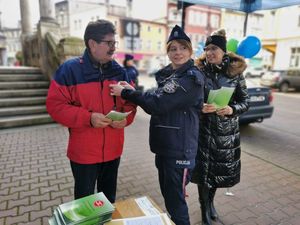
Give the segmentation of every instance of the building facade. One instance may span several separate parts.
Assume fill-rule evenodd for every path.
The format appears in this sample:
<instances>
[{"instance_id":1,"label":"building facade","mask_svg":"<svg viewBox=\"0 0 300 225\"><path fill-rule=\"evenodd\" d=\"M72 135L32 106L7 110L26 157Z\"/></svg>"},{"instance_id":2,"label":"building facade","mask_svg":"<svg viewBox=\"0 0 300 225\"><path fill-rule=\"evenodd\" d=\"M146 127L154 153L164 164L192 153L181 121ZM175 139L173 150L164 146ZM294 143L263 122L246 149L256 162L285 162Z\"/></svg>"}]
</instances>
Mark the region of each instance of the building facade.
<instances>
[{"instance_id":1,"label":"building facade","mask_svg":"<svg viewBox=\"0 0 300 225\"><path fill-rule=\"evenodd\" d=\"M143 20L130 17L131 13L130 11L131 5L123 6L117 5L113 5L108 1L101 3L93 1L82 1L72 0L74 1L65 0L55 4L55 10L56 18L61 27L62 32L64 37L71 36L83 38L84 32L88 22L100 19L106 19L112 21L116 27L117 31L117 39L119 43L116 53L115 58L118 62L122 64L125 54L129 53L134 55L134 59L140 71L145 72L150 72L156 68L165 63L165 47L167 32L165 23ZM131 4L131 2L127 0L127 4Z\"/></svg>"},{"instance_id":2,"label":"building facade","mask_svg":"<svg viewBox=\"0 0 300 225\"><path fill-rule=\"evenodd\" d=\"M166 50L165 50L167 34L167 26L163 23L149 21L131 18L129 17L120 17L113 15L108 15L108 19L114 23L117 29L119 44L115 57L118 62L122 64L126 54L133 54L135 62L139 70L143 73L150 73L160 67L166 63Z\"/></svg>"},{"instance_id":3,"label":"building facade","mask_svg":"<svg viewBox=\"0 0 300 225\"><path fill-rule=\"evenodd\" d=\"M263 44L264 48L268 49L273 55L273 59L272 68L275 69L300 68L300 6L290 6L292 7L279 8L281 9L266 11L265 14L265 22L264 29Z\"/></svg>"},{"instance_id":4,"label":"building facade","mask_svg":"<svg viewBox=\"0 0 300 225\"><path fill-rule=\"evenodd\" d=\"M16 57L17 53L22 51L21 41L20 36L21 38L21 28L8 28L4 27L6 28L2 28L2 34L0 38L2 41L0 49L2 58L1 63L1 65L9 66L18 65L20 64Z\"/></svg>"},{"instance_id":5,"label":"building facade","mask_svg":"<svg viewBox=\"0 0 300 225\"><path fill-rule=\"evenodd\" d=\"M190 37L196 58L202 52L198 50L199 45L203 46L207 36L211 34L211 32L219 28L221 21L221 11L218 9L206 6L200 5L191 5L185 9L185 13L184 24L185 24L184 29L188 36ZM177 10L181 7L176 0L168 0L167 14L168 34L172 31L171 30L176 24L181 26L182 22L182 17L183 9Z\"/></svg>"}]
</instances>

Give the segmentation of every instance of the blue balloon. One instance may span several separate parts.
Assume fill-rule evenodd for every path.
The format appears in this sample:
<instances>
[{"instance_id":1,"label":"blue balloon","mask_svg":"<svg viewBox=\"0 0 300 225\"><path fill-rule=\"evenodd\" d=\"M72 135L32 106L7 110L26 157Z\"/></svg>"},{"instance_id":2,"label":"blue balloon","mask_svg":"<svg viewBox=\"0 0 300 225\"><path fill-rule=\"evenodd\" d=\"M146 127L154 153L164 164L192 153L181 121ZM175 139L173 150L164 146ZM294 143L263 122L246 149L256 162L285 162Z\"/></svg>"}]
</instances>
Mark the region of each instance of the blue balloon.
<instances>
[{"instance_id":1,"label":"blue balloon","mask_svg":"<svg viewBox=\"0 0 300 225\"><path fill-rule=\"evenodd\" d=\"M197 48L195 52L195 57L199 57L204 51L204 49L205 43L203 42L199 42Z\"/></svg>"},{"instance_id":2,"label":"blue balloon","mask_svg":"<svg viewBox=\"0 0 300 225\"><path fill-rule=\"evenodd\" d=\"M255 36L247 36L239 43L236 54L243 56L245 58L250 58L254 56L260 51L261 47L261 43L259 39Z\"/></svg>"}]
</instances>

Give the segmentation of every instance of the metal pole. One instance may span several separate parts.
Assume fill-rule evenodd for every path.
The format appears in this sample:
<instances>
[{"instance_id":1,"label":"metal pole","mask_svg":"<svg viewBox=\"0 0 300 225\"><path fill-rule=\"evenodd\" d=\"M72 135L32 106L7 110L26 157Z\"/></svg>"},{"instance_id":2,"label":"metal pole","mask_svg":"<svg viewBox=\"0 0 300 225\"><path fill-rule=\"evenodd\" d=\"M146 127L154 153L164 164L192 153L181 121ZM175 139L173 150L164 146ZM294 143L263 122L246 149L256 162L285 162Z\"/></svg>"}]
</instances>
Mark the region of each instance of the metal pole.
<instances>
[{"instance_id":1,"label":"metal pole","mask_svg":"<svg viewBox=\"0 0 300 225\"><path fill-rule=\"evenodd\" d=\"M181 27L184 32L185 22L185 16L186 16L185 12L186 6L185 8L185 4L186 3L182 2L182 10L181 23Z\"/></svg>"},{"instance_id":2,"label":"metal pole","mask_svg":"<svg viewBox=\"0 0 300 225\"><path fill-rule=\"evenodd\" d=\"M246 13L245 16L244 24L243 35L245 38L247 31L247 27L248 17L249 13Z\"/></svg>"},{"instance_id":3,"label":"metal pole","mask_svg":"<svg viewBox=\"0 0 300 225\"><path fill-rule=\"evenodd\" d=\"M133 34L134 30L134 23L132 20L131 25L132 25L131 28L131 51L133 55L134 52L134 32Z\"/></svg>"}]
</instances>

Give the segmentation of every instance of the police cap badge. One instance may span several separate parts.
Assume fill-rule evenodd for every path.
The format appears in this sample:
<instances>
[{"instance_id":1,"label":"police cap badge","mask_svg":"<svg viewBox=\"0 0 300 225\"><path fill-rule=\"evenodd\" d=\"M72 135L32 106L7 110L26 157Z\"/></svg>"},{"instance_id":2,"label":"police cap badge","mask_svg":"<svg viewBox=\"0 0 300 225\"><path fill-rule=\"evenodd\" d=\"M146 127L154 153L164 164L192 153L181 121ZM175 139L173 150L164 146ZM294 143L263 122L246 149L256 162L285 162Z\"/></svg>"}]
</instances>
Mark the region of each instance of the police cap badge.
<instances>
[{"instance_id":1,"label":"police cap badge","mask_svg":"<svg viewBox=\"0 0 300 225\"><path fill-rule=\"evenodd\" d=\"M167 43L168 43L173 40L176 40L181 39L185 40L189 42L191 42L189 37L185 34L181 27L180 27L177 25L175 25L175 26L172 30L168 39Z\"/></svg>"}]
</instances>

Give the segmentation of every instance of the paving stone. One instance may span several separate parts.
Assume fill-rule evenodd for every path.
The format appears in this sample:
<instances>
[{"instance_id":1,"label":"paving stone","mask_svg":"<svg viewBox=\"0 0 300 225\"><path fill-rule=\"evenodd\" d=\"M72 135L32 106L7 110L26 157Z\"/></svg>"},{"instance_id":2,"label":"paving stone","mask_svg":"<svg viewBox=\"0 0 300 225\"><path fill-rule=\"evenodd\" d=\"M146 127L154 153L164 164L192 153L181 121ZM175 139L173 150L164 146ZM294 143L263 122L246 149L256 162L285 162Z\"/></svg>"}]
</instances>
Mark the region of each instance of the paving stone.
<instances>
[{"instance_id":1,"label":"paving stone","mask_svg":"<svg viewBox=\"0 0 300 225\"><path fill-rule=\"evenodd\" d=\"M293 205L288 205L281 208L281 210L285 213L291 217L292 217L300 213L300 210Z\"/></svg>"},{"instance_id":2,"label":"paving stone","mask_svg":"<svg viewBox=\"0 0 300 225\"><path fill-rule=\"evenodd\" d=\"M42 202L49 201L50 199L50 193L45 193L40 195L34 196L29 197L30 201L30 204L33 204L37 202Z\"/></svg>"},{"instance_id":3,"label":"paving stone","mask_svg":"<svg viewBox=\"0 0 300 225\"><path fill-rule=\"evenodd\" d=\"M36 202L36 203L25 205L27 206L23 206L23 205L19 207L19 211L18 211L21 215L27 212L35 211L39 211L41 207L41 206L40 202Z\"/></svg>"},{"instance_id":4,"label":"paving stone","mask_svg":"<svg viewBox=\"0 0 300 225\"><path fill-rule=\"evenodd\" d=\"M5 218L6 217L17 216L17 208L15 207L16 208L9 209L1 210L1 214L0 215Z\"/></svg>"},{"instance_id":5,"label":"paving stone","mask_svg":"<svg viewBox=\"0 0 300 225\"><path fill-rule=\"evenodd\" d=\"M4 224L8 225L12 225L19 224L23 222L24 224L24 221L29 221L29 213L24 213L24 214L11 217L7 217L6 219L6 223Z\"/></svg>"},{"instance_id":6,"label":"paving stone","mask_svg":"<svg viewBox=\"0 0 300 225\"><path fill-rule=\"evenodd\" d=\"M39 194L40 194L38 189L33 189L35 190L31 190L20 192L19 195L20 193L20 198L22 198L34 196L39 196Z\"/></svg>"},{"instance_id":7,"label":"paving stone","mask_svg":"<svg viewBox=\"0 0 300 225\"><path fill-rule=\"evenodd\" d=\"M29 197L26 197L26 198L15 200L11 200L7 201L8 205L7 207L8 209L16 207L21 205L25 206L29 205Z\"/></svg>"},{"instance_id":8,"label":"paving stone","mask_svg":"<svg viewBox=\"0 0 300 225\"><path fill-rule=\"evenodd\" d=\"M26 185L22 185L13 187L10 188L10 194L12 194L16 192L18 193L24 191L28 190L29 188L29 184L24 184Z\"/></svg>"},{"instance_id":9,"label":"paving stone","mask_svg":"<svg viewBox=\"0 0 300 225\"><path fill-rule=\"evenodd\" d=\"M281 223L278 221L276 221L269 216L270 215L265 214L263 215L262 215L259 217L255 219L254 218L254 223L258 225L273 225Z\"/></svg>"},{"instance_id":10,"label":"paving stone","mask_svg":"<svg viewBox=\"0 0 300 225\"><path fill-rule=\"evenodd\" d=\"M285 213L282 209L275 209L273 212L269 213L269 216L276 221L281 221L287 218L289 218L289 215Z\"/></svg>"},{"instance_id":11,"label":"paving stone","mask_svg":"<svg viewBox=\"0 0 300 225\"><path fill-rule=\"evenodd\" d=\"M4 188L0 190L0 199L1 197L1 196L5 196L9 194L9 188Z\"/></svg>"},{"instance_id":12,"label":"paving stone","mask_svg":"<svg viewBox=\"0 0 300 225\"><path fill-rule=\"evenodd\" d=\"M51 215L53 213L51 208L48 208L44 209L39 209L38 211L34 211L30 212L30 219L31 221L35 221L36 219L40 219L44 217L49 217L49 215Z\"/></svg>"},{"instance_id":13,"label":"paving stone","mask_svg":"<svg viewBox=\"0 0 300 225\"><path fill-rule=\"evenodd\" d=\"M1 201L0 204L0 210L4 210L8 208L7 205L7 201ZM0 224L1 224L1 223L0 222Z\"/></svg>"},{"instance_id":14,"label":"paving stone","mask_svg":"<svg viewBox=\"0 0 300 225\"><path fill-rule=\"evenodd\" d=\"M73 187L74 183L68 159L66 153L68 130L58 125L32 127L10 131L6 133L0 131L1 152L0 159L0 224L22 224L39 225L48 223L48 219L59 204L73 200ZM229 225L285 225L290 224L299 225L300 211L300 177L250 155L242 151L242 172L241 183L230 189L235 195L231 197L225 195L226 189L218 189L215 200L215 205L224 224ZM126 129L124 151L121 161L119 173L117 196L117 200L148 195L165 211L164 201L161 195L158 182L157 171L154 162L154 154L149 150L148 139L148 131L149 117L139 111L135 123ZM201 224L200 206L198 202L197 186L190 183L187 187L189 209L191 220L191 225Z\"/></svg>"},{"instance_id":15,"label":"paving stone","mask_svg":"<svg viewBox=\"0 0 300 225\"><path fill-rule=\"evenodd\" d=\"M31 190L43 188L49 187L49 182L51 181L47 180L43 181L39 181L39 179L37 180L33 180L35 181L30 184L30 188Z\"/></svg>"}]
</instances>

